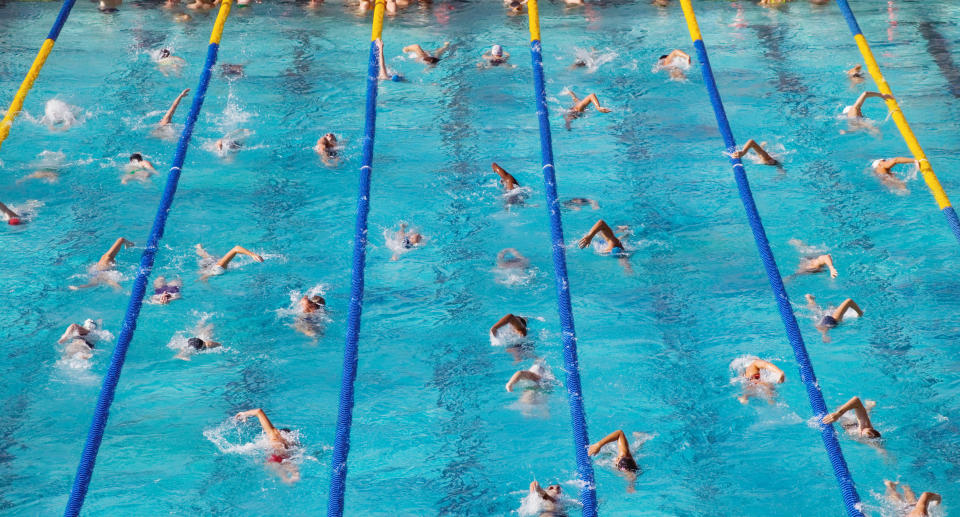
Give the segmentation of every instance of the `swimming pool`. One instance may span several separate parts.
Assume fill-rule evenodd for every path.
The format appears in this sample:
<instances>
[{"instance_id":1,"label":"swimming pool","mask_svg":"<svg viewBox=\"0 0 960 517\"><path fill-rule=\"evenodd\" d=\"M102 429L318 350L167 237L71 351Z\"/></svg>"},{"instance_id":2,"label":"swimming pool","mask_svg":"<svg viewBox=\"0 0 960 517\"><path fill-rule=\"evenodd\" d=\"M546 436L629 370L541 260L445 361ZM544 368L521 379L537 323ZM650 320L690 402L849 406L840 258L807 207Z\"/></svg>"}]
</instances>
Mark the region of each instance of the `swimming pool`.
<instances>
[{"instance_id":1,"label":"swimming pool","mask_svg":"<svg viewBox=\"0 0 960 517\"><path fill-rule=\"evenodd\" d=\"M370 19L332 2L312 15L290 2L234 10L225 32L219 63L245 64L245 77L230 81L216 73L198 125L154 273L184 278L183 299L166 306L144 306L85 506L88 514L317 514L326 504L347 302ZM676 47L692 53L679 7L613 2L578 8L541 6L545 66L561 198L594 197L601 209L564 212L572 296L579 335L584 401L592 441L620 427L640 446L636 492L602 461L595 467L601 513L613 515L841 515L842 506L744 219L698 70L679 83L651 70L656 57ZM385 24L387 62L409 80L380 87L363 326L346 503L348 515L499 515L517 511L532 479L576 493L566 396L559 384L532 407L502 388L514 370L531 366L490 345L486 330L507 311L529 316L536 354L563 379L524 17L507 17L498 4L458 3L408 9ZM793 237L832 253L841 276L801 276L787 282L828 406L835 407L855 394L878 401L874 422L885 437L886 455L844 437L840 441L867 509L879 510L884 477L943 494L946 508L958 497L957 362L949 354L957 327L956 245L921 180L908 181L909 195L891 194L867 169L872 159L907 153L891 121L878 122L880 134L848 133L837 115L865 86L851 87L843 72L860 59L836 7L797 2L773 11L749 4L697 2L700 23L735 135L782 146L783 171L747 163L755 195L784 277L801 257L787 242ZM53 97L79 109L77 126L56 134L25 117L16 124L0 155L5 171L2 201L17 206L40 200L30 223L0 231L7 310L0 317L6 343L0 509L9 514L48 514L62 511L112 344L99 346L87 370L61 364L56 340L68 323L96 317L116 336L141 248L120 251L124 289L67 290L118 236L143 244L163 182L120 184L127 155L139 151L163 170L176 144L150 137L150 126L183 88L194 88L214 14L181 25L159 8L128 4L113 18L81 4L72 15L24 108L36 120ZM950 57L960 37L956 7L946 2L853 2L861 25L948 194L956 196L957 86ZM0 92L14 92L58 6L10 3L0 7ZM276 424L296 429L305 448L301 482L288 487L264 470L251 427L233 428L228 417L250 407L263 407ZM729 364L745 354L771 359L788 374L775 403L738 404ZM615 261L573 244L598 219L633 227L631 276ZM331 320L316 342L290 329L290 293L324 288ZM801 300L808 291L825 304L856 298L866 315L832 331L833 342L824 344ZM199 242L216 255L240 244L266 256L263 265L241 258L226 275L199 282L193 247ZM168 345L176 333L189 331L206 315L224 349L179 362ZM525 206L505 210L489 162L497 161L533 191ZM404 219L422 230L428 242L394 261L382 233ZM589 113L563 130L564 87L596 95L613 113ZM449 39L453 52L433 70L399 56L406 43L436 48ZM325 167L310 148L328 130L345 140L344 160L337 169ZM498 250L514 246L533 262L527 274L506 277L495 271ZM230 158L218 157L213 142L236 127L253 130L243 150ZM180 77L160 74L149 53L168 46L188 62ZM517 68L477 69L480 56L491 43L503 44ZM593 70L568 70L578 51L591 48L612 59ZM60 182L16 181L39 168L59 169ZM867 116L883 121L883 108L867 103Z\"/></svg>"}]
</instances>

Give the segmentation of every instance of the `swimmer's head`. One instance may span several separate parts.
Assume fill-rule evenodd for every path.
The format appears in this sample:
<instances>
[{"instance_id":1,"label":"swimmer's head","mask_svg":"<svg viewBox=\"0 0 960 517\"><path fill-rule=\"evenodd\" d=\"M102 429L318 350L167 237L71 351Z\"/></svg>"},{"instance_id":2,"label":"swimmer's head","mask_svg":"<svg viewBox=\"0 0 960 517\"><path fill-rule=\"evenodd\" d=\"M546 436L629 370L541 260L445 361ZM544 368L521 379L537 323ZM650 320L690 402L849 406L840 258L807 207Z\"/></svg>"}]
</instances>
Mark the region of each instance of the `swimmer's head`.
<instances>
[{"instance_id":1,"label":"swimmer's head","mask_svg":"<svg viewBox=\"0 0 960 517\"><path fill-rule=\"evenodd\" d=\"M554 484L556 485L551 485L546 488L545 491L547 493L551 496L555 498L559 497L562 492L562 487L558 484Z\"/></svg>"},{"instance_id":2,"label":"swimmer's head","mask_svg":"<svg viewBox=\"0 0 960 517\"><path fill-rule=\"evenodd\" d=\"M881 438L881 433L875 429L871 427L865 427L860 430L861 436L869 438Z\"/></svg>"},{"instance_id":3,"label":"swimmer's head","mask_svg":"<svg viewBox=\"0 0 960 517\"><path fill-rule=\"evenodd\" d=\"M163 48L165 49L161 49L160 54L160 59L170 57L171 53L169 49Z\"/></svg>"},{"instance_id":4,"label":"swimmer's head","mask_svg":"<svg viewBox=\"0 0 960 517\"><path fill-rule=\"evenodd\" d=\"M503 55L503 50L500 44L494 44L491 48L491 55L497 57L502 57Z\"/></svg>"},{"instance_id":5,"label":"swimmer's head","mask_svg":"<svg viewBox=\"0 0 960 517\"><path fill-rule=\"evenodd\" d=\"M578 67L578 68L587 66L587 64L585 60L581 58L577 58L574 62L573 65L574 67Z\"/></svg>"},{"instance_id":6,"label":"swimmer's head","mask_svg":"<svg viewBox=\"0 0 960 517\"><path fill-rule=\"evenodd\" d=\"M520 12L522 8L522 4L518 1L514 1L510 2L509 7L513 12L518 13Z\"/></svg>"},{"instance_id":7,"label":"swimmer's head","mask_svg":"<svg viewBox=\"0 0 960 517\"><path fill-rule=\"evenodd\" d=\"M185 13L179 13L174 16L174 20L180 22L184 22L189 21L192 19L190 15Z\"/></svg>"},{"instance_id":8,"label":"swimmer's head","mask_svg":"<svg viewBox=\"0 0 960 517\"><path fill-rule=\"evenodd\" d=\"M394 82L401 82L403 79L403 77L398 74L394 74L391 76L391 80Z\"/></svg>"},{"instance_id":9,"label":"swimmer's head","mask_svg":"<svg viewBox=\"0 0 960 517\"><path fill-rule=\"evenodd\" d=\"M325 304L325 300L322 296L318 295L314 295L308 299L313 303L319 306L324 306Z\"/></svg>"},{"instance_id":10,"label":"swimmer's head","mask_svg":"<svg viewBox=\"0 0 960 517\"><path fill-rule=\"evenodd\" d=\"M410 244L414 245L418 244L422 242L423 238L422 234L415 232L410 234L407 238Z\"/></svg>"},{"instance_id":11,"label":"swimmer's head","mask_svg":"<svg viewBox=\"0 0 960 517\"><path fill-rule=\"evenodd\" d=\"M669 56L667 55L661 55L658 59L659 62L663 63L663 61Z\"/></svg>"},{"instance_id":12,"label":"swimmer's head","mask_svg":"<svg viewBox=\"0 0 960 517\"><path fill-rule=\"evenodd\" d=\"M7 221L8 225L17 225L21 224L21 220L19 218L15 217L10 217Z\"/></svg>"},{"instance_id":13,"label":"swimmer's head","mask_svg":"<svg viewBox=\"0 0 960 517\"><path fill-rule=\"evenodd\" d=\"M331 133L326 133L323 138L331 142L336 143L337 141L335 134Z\"/></svg>"},{"instance_id":14,"label":"swimmer's head","mask_svg":"<svg viewBox=\"0 0 960 517\"><path fill-rule=\"evenodd\" d=\"M141 153L133 153L130 157L129 161L132 162L138 162L143 161L143 157Z\"/></svg>"},{"instance_id":15,"label":"swimmer's head","mask_svg":"<svg viewBox=\"0 0 960 517\"><path fill-rule=\"evenodd\" d=\"M188 346L196 350L201 350L205 347L205 343L202 339L195 337L191 337L193 338L189 338L187 342Z\"/></svg>"},{"instance_id":16,"label":"swimmer's head","mask_svg":"<svg viewBox=\"0 0 960 517\"><path fill-rule=\"evenodd\" d=\"M97 322L92 319L86 319L81 326L89 331L96 330L98 327Z\"/></svg>"}]
</instances>

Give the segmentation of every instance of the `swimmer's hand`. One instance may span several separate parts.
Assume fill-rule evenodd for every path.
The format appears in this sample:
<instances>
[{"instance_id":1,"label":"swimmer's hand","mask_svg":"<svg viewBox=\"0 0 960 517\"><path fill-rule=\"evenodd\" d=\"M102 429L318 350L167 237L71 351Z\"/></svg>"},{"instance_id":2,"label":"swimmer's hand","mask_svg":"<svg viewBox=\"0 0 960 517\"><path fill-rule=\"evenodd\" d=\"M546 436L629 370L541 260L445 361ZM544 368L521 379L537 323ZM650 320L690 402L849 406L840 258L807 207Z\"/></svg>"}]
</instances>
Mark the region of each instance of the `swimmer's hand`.
<instances>
[{"instance_id":1,"label":"swimmer's hand","mask_svg":"<svg viewBox=\"0 0 960 517\"><path fill-rule=\"evenodd\" d=\"M782 372L781 372L776 382L781 384L785 382L785 374Z\"/></svg>"},{"instance_id":2,"label":"swimmer's hand","mask_svg":"<svg viewBox=\"0 0 960 517\"><path fill-rule=\"evenodd\" d=\"M123 245L124 247L129 248L134 246L135 245L134 242L128 240L124 238L122 239Z\"/></svg>"},{"instance_id":3,"label":"swimmer's hand","mask_svg":"<svg viewBox=\"0 0 960 517\"><path fill-rule=\"evenodd\" d=\"M836 421L840 417L834 413L829 413L822 418L822 422L825 424L830 424Z\"/></svg>"},{"instance_id":4,"label":"swimmer's hand","mask_svg":"<svg viewBox=\"0 0 960 517\"><path fill-rule=\"evenodd\" d=\"M593 456L599 453L602 447L600 443L598 441L598 443L590 445L588 449L588 454L589 456Z\"/></svg>"},{"instance_id":5,"label":"swimmer's hand","mask_svg":"<svg viewBox=\"0 0 960 517\"><path fill-rule=\"evenodd\" d=\"M598 107L597 110L602 113L610 113L612 110L608 108L604 107Z\"/></svg>"},{"instance_id":6,"label":"swimmer's hand","mask_svg":"<svg viewBox=\"0 0 960 517\"><path fill-rule=\"evenodd\" d=\"M578 242L578 247L581 249L585 248L590 245L591 239L587 237L582 237Z\"/></svg>"}]
</instances>

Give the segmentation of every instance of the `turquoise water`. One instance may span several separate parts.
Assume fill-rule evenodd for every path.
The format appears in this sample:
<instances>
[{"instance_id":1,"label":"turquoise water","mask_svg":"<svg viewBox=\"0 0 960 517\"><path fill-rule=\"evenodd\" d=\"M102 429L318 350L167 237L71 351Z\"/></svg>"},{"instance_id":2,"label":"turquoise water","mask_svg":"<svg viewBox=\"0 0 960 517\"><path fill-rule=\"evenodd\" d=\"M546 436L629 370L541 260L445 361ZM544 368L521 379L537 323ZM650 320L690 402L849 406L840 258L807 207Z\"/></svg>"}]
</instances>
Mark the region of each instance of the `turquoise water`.
<instances>
[{"instance_id":1,"label":"turquoise water","mask_svg":"<svg viewBox=\"0 0 960 517\"><path fill-rule=\"evenodd\" d=\"M245 64L246 76L231 82L215 74L194 138L154 272L184 279L183 299L166 306L145 305L129 352L85 508L89 514L315 515L326 505L349 287L354 210L370 20L332 1L311 15L292 2L234 10L225 32L219 63ZM602 460L596 467L601 512L610 515L843 515L842 504L751 238L697 68L681 83L651 70L656 57L676 47L692 52L679 5L614 2L569 9L553 3L541 6L545 65L561 197L594 197L601 209L563 212L590 439L620 428L639 443L636 492ZM346 500L348 515L503 515L518 511L530 480L561 484L572 497L577 491L566 396L560 384L529 406L502 387L514 370L529 367L490 343L487 328L507 311L529 316L535 355L563 379L525 19L506 16L495 2L441 4L388 18L384 35L389 63L409 79L380 87L365 304ZM842 71L860 60L837 8L797 2L776 10L725 2L696 2L701 26L736 138L766 141L781 152L784 170L748 164L748 173L782 273L789 276L800 256L787 242L794 237L833 254L841 276L802 276L787 282L828 406L835 407L854 395L879 401L873 423L884 434L886 454L844 437L840 441L869 513L895 515L879 498L885 477L941 493L948 511L960 495L960 387L952 351L958 327L957 245L921 179L908 181L908 195L893 194L867 170L871 160L908 152L878 103L865 107L880 133L847 133L837 116L866 86L851 86ZM184 25L159 8L130 4L111 17L83 2L75 10L1 153L3 203L33 207L29 224L0 230L4 342L0 455L0 511L12 515L55 515L65 503L113 341L101 342L89 364L64 364L56 341L67 324L94 317L116 336L142 247L119 252L123 290L68 291L118 236L144 244L163 182L120 184L128 154L140 151L164 171L175 143L150 136L150 126L183 88L195 88L214 14L197 14ZM960 44L959 8L948 2L857 2L852 7L947 192L958 198L958 87L951 57ZM58 9L54 4L11 3L0 6L0 92L11 97ZM230 415L261 406L276 423L299 433L301 482L288 487L264 469L254 425L235 427ZM775 403L738 404L729 363L748 354L771 359L787 373ZM630 268L572 244L598 218L632 227ZM315 342L290 328L290 292L323 289L331 320ZM823 344L802 298L809 291L826 305L852 296L865 310L864 317L839 326ZM263 265L239 258L226 274L200 282L193 247L197 242L219 255L238 243L266 256ZM224 348L180 362L170 344L205 317ZM563 130L564 87L597 94L612 114L589 113ZM525 206L506 210L490 169L495 160L533 190ZM403 220L422 230L428 243L393 261L383 233ZM78 109L76 126L56 133L35 121L54 97ZM457 47L434 69L397 56L407 43L435 49L447 39ZM497 274L496 253L507 246L519 249L533 264L520 279ZM340 167L325 167L310 148L328 130L346 143ZM236 127L253 130L244 150L231 157L218 157L212 142ZM188 62L180 77L160 74L150 55L166 45ZM503 44L517 68L478 70L479 55L492 43ZM593 70L569 70L578 48L613 58ZM40 168L59 169L58 184L17 180Z\"/></svg>"}]
</instances>

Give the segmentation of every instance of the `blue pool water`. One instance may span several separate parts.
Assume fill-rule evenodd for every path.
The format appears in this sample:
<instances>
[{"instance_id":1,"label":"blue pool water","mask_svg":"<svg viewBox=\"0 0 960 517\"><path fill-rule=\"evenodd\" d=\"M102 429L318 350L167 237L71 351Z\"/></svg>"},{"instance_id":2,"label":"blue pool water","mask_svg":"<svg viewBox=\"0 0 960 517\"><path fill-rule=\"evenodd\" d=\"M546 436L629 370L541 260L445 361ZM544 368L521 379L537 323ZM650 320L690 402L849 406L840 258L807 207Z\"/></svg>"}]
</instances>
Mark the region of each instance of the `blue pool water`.
<instances>
[{"instance_id":1,"label":"blue pool water","mask_svg":"<svg viewBox=\"0 0 960 517\"><path fill-rule=\"evenodd\" d=\"M326 507L347 305L370 19L335 1L310 14L291 1L234 10L224 34L219 63L245 64L245 77L230 81L216 71L197 127L154 273L184 279L183 298L167 306L145 305L127 359L84 511L90 515L316 515ZM634 489L602 459L595 465L600 512L606 515L843 515L842 503L741 208L698 68L680 83L652 70L656 57L676 47L693 53L678 3L660 9L644 1L541 6L544 56L560 196L596 198L600 210L564 211L572 298L578 331L584 403L592 441L621 427L635 443L641 472ZM409 81L380 85L365 300L346 500L347 515L528 515L521 503L531 480L561 484L572 497L578 493L560 347L525 18L506 16L498 1L412 7L385 22L386 55ZM798 1L778 9L727 2L696 2L700 23L737 140L768 141L781 155L783 170L747 163L754 193L783 276L791 275L801 255L787 241L795 238L833 254L840 274L795 277L786 283L829 407L856 395L879 402L873 416L887 452L841 437L842 448L869 514L896 515L881 499L884 477L941 493L948 511L960 497L960 366L953 352L960 323L956 269L960 251L922 180L910 179L906 195L893 194L868 171L871 160L908 153L879 102L865 105L879 132L846 134L837 114L871 83L852 86L842 72L861 59L837 8ZM118 236L143 246L162 187L162 177L121 185L127 155L140 151L164 171L176 143L151 136L151 126L183 88L196 88L214 12L182 24L154 5L128 4L112 17L83 2L74 11L2 151L1 201L34 213L27 225L0 229L0 323L4 343L0 453L0 513L47 516L63 510L113 341L102 341L89 364L64 363L56 341L67 324L94 317L116 336L142 247L119 252L122 289L69 290ZM948 1L855 1L859 22L947 192L960 200L958 169L960 8ZM0 4L0 93L11 98L59 7L49 3ZM299 434L301 482L288 487L264 469L255 426L230 423L231 414L261 406L276 424ZM774 403L739 404L730 363L749 354L770 359L787 373ZM619 262L573 244L598 218L633 229L629 275ZM519 362L489 340L487 328L508 311L530 317L535 353ZM315 341L291 329L291 295L322 289L330 321ZM560 381L534 405L503 389L509 376L541 357ZM802 299L807 292L826 305L854 297L866 314L833 330L824 344ZM193 246L199 242L216 255L239 243L265 256L263 265L240 257L225 275L200 282ZM173 348L203 319L224 348L180 362ZM495 160L532 191L526 205L506 210L489 166ZM589 113L564 129L565 88L597 94L612 114ZM427 244L394 260L383 234L405 220L426 234ZM403 44L438 47L449 39L456 47L432 70L400 55ZM40 121L51 98L75 107L77 123L65 132L51 132ZM310 148L328 130L345 142L342 164L327 168ZM533 263L523 275L505 276L495 270L498 250L514 246ZM215 139L238 127L252 130L244 150L229 158L216 154ZM503 44L516 68L477 69L480 56L491 43ZM165 46L187 61L181 75L161 75L150 56ZM593 48L607 61L595 69L568 69L578 52ZM17 181L42 167L59 170L59 182ZM186 103L173 121L182 125Z\"/></svg>"}]
</instances>

